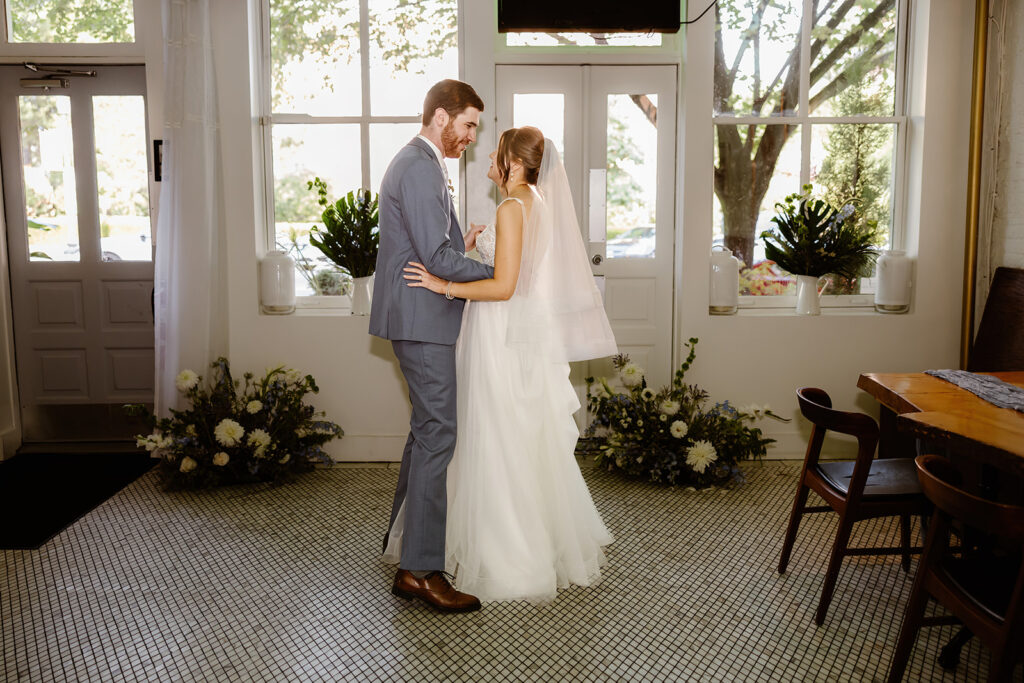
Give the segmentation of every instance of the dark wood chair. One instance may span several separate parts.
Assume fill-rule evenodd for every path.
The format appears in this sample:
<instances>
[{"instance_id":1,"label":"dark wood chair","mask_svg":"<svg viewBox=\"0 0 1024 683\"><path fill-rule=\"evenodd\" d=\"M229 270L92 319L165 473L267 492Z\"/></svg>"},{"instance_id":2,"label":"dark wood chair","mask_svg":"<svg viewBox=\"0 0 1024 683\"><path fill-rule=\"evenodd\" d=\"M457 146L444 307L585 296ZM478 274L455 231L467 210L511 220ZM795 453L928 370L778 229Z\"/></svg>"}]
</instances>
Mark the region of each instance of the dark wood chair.
<instances>
[{"instance_id":1,"label":"dark wood chair","mask_svg":"<svg viewBox=\"0 0 1024 683\"><path fill-rule=\"evenodd\" d=\"M974 372L1015 371L1024 370L1024 269L998 267L995 272L987 298L985 307L970 357L967 370Z\"/></svg>"},{"instance_id":2,"label":"dark wood chair","mask_svg":"<svg viewBox=\"0 0 1024 683\"><path fill-rule=\"evenodd\" d=\"M786 571L801 519L803 514L834 511L839 514L839 522L831 552L822 592L815 616L815 624L823 623L832 598L843 557L853 555L902 555L903 571L909 571L911 554L921 550L910 545L910 515L926 513L929 505L921 493L912 458L874 459L879 433L877 423L869 415L834 410L829 395L819 388L803 388L796 391L801 412L813 425L778 567L779 574ZM847 547L853 525L857 521L884 516L899 516L901 520L900 545L895 547ZM858 453L855 461L820 461L823 440L828 430L857 437ZM827 503L823 506L807 507L809 491L813 491Z\"/></svg>"},{"instance_id":3,"label":"dark wood chair","mask_svg":"<svg viewBox=\"0 0 1024 683\"><path fill-rule=\"evenodd\" d=\"M1024 566L1021 562L1020 552L1024 539L1024 507L1001 504L982 499L958 488L959 474L947 459L936 455L921 455L915 461L923 493L935 506L921 558L901 628L888 678L890 682L901 682L919 627L939 624L962 623L992 651L989 681L1010 681L1016 662L1024 659ZM951 530L955 523L981 530L1003 541L1004 554L998 555L971 556L969 552L954 552L950 545ZM951 612L953 616L923 617L928 598L933 598Z\"/></svg>"}]
</instances>

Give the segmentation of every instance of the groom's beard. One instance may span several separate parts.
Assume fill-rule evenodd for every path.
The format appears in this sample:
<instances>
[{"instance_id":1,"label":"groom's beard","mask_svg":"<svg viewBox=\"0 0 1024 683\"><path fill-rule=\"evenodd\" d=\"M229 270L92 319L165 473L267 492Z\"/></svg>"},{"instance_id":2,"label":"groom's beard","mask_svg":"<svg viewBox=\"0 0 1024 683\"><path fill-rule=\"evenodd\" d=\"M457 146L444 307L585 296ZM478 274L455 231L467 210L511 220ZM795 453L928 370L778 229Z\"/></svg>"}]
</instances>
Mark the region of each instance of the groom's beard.
<instances>
[{"instance_id":1,"label":"groom's beard","mask_svg":"<svg viewBox=\"0 0 1024 683\"><path fill-rule=\"evenodd\" d=\"M445 158L456 158L460 157L462 152L469 144L469 139L460 139L454 130L453 120L450 120L441 133L442 150Z\"/></svg>"}]
</instances>

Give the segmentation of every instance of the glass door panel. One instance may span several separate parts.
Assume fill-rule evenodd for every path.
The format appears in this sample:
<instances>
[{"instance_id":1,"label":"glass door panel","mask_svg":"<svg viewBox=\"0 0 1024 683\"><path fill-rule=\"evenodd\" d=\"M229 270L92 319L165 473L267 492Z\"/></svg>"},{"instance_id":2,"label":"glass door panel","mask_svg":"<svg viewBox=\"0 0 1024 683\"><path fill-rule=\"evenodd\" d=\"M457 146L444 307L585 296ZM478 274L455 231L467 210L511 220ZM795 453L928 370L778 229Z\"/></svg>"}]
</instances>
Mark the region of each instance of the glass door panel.
<instances>
[{"instance_id":1,"label":"glass door panel","mask_svg":"<svg viewBox=\"0 0 1024 683\"><path fill-rule=\"evenodd\" d=\"M656 237L658 136L657 123L658 94L608 94L607 99L606 213L606 257L611 258L654 258Z\"/></svg>"},{"instance_id":2,"label":"glass door panel","mask_svg":"<svg viewBox=\"0 0 1024 683\"><path fill-rule=\"evenodd\" d=\"M153 251L151 228L147 159L147 143L144 99L141 95L115 96L96 96L92 97L101 252L103 261L152 261Z\"/></svg>"},{"instance_id":3,"label":"glass door panel","mask_svg":"<svg viewBox=\"0 0 1024 683\"><path fill-rule=\"evenodd\" d=\"M70 100L68 96L33 95L18 97L24 189L24 207L26 220L29 257L31 261L79 261L79 249L76 186L73 150Z\"/></svg>"}]
</instances>

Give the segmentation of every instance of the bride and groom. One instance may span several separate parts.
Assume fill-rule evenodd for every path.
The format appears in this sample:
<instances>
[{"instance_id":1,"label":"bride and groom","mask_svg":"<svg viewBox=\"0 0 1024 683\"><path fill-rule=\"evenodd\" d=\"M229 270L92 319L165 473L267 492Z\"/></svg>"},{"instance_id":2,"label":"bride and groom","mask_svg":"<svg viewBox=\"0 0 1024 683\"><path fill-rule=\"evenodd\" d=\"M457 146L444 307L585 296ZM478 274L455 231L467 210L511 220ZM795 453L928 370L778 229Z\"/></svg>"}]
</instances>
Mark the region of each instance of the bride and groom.
<instances>
[{"instance_id":1,"label":"bride and groom","mask_svg":"<svg viewBox=\"0 0 1024 683\"><path fill-rule=\"evenodd\" d=\"M385 173L379 195L380 241L369 333L390 340L409 388L412 416L383 552L385 561L399 563L391 593L406 599L421 599L441 611L462 612L479 609L481 600L552 600L560 586L594 584L605 560L602 548L613 540L597 512L573 455L579 434L573 416L580 404L569 379L569 362L612 355L617 351L580 235L565 171L553 144L534 127L513 128L502 133L487 174L504 197L492 226L473 226L464 239L457 217L443 158L457 158L475 139L483 102L470 85L445 79L426 93L421 133L397 153ZM464 256L475 246L483 263Z\"/></svg>"}]
</instances>

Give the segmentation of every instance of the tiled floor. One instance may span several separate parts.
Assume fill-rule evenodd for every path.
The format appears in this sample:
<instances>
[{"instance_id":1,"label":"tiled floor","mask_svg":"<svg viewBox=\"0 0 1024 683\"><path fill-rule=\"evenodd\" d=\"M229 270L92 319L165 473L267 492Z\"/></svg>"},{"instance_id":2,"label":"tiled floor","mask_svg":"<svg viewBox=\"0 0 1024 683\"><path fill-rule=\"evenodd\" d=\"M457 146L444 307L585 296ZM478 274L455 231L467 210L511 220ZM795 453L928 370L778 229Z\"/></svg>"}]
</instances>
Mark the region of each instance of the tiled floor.
<instances>
[{"instance_id":1,"label":"tiled floor","mask_svg":"<svg viewBox=\"0 0 1024 683\"><path fill-rule=\"evenodd\" d=\"M496 604L469 615L440 615L390 596L391 570L377 556L398 472L392 467L339 467L317 471L284 488L237 488L194 494L161 492L151 472L36 551L3 551L0 604L3 666L0 677L7 680L242 680L556 680L881 680L886 673L911 580L899 570L897 558L856 558L846 561L825 626L815 627L812 620L834 525L833 514L806 517L787 576L774 571L799 466L794 462L748 465L748 483L734 490L703 492L657 488L593 470L584 471L598 506L615 536L604 581L596 587L566 590L550 605ZM976 680L983 677L988 655L972 640L956 675L944 674L934 662L939 647L952 635L952 627L928 630L919 639L906 680ZM863 523L856 541L897 530L886 522Z\"/></svg>"}]
</instances>

